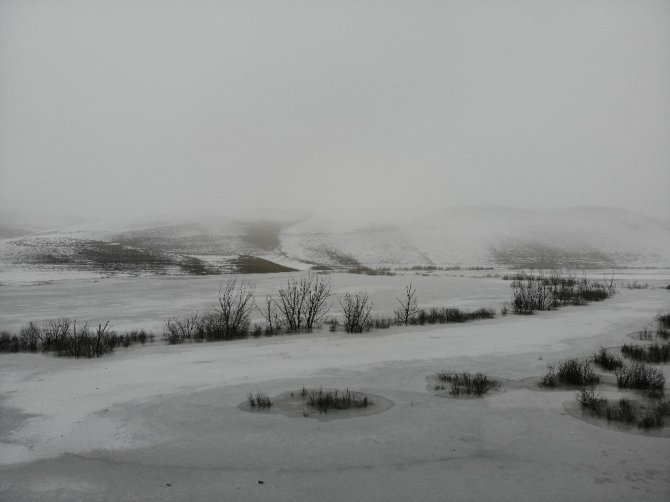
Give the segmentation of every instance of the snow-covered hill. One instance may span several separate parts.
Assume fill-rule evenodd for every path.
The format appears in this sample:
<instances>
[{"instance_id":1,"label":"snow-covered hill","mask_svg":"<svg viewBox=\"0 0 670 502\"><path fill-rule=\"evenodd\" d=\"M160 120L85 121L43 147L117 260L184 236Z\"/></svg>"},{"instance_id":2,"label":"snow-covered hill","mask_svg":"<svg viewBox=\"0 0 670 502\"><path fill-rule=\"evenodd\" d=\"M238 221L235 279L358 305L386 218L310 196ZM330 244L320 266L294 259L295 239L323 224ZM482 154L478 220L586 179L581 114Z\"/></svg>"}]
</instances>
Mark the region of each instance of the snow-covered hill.
<instances>
[{"instance_id":1,"label":"snow-covered hill","mask_svg":"<svg viewBox=\"0 0 670 502\"><path fill-rule=\"evenodd\" d=\"M173 219L141 224L91 224L63 225L48 230L0 220L2 228L11 229L0 242L0 281L31 271L85 271L106 274L205 274L241 271L283 270L263 261L299 269L308 269L317 266L337 269L422 266L453 267L567 268L670 267L670 224L626 210L607 208L575 208L555 210L538 210L499 208L459 208L413 215L393 215L388 213L343 215L337 218L311 217L274 219L270 216L256 220L222 218L190 219ZM247 270L240 266L244 263L253 265Z\"/></svg>"},{"instance_id":2,"label":"snow-covered hill","mask_svg":"<svg viewBox=\"0 0 670 502\"><path fill-rule=\"evenodd\" d=\"M535 268L568 267L580 268L670 266L670 225L626 210L610 209L576 208L561 210L527 210L503 208L462 208L447 210L401 221L378 224L367 222L343 224L333 221L311 219L290 227L281 234L282 248L287 255L315 262L337 264L337 257L350 257L368 267L425 265L446 266L499 266Z\"/></svg>"}]
</instances>

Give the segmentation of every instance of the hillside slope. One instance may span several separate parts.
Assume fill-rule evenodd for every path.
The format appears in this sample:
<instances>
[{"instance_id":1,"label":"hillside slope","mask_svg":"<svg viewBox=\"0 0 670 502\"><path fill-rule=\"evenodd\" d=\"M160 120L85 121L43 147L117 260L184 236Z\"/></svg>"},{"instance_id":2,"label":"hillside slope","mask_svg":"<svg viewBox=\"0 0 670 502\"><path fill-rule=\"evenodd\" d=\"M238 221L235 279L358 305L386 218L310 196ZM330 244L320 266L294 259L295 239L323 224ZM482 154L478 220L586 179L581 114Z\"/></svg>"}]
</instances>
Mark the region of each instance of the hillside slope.
<instances>
[{"instance_id":1,"label":"hillside slope","mask_svg":"<svg viewBox=\"0 0 670 502\"><path fill-rule=\"evenodd\" d=\"M0 242L0 281L32 271L51 272L84 271L103 274L197 275L236 272L273 272L316 267L345 270L363 266L396 268L418 266L456 267L564 268L670 267L670 224L625 210L606 208L575 208L556 210L536 210L501 208L456 208L414 216L394 217L388 214L350 215L340 218L307 217L281 220L238 220L219 218L162 221L142 224L106 226L80 224L47 230L0 222L8 231Z\"/></svg>"}]
</instances>

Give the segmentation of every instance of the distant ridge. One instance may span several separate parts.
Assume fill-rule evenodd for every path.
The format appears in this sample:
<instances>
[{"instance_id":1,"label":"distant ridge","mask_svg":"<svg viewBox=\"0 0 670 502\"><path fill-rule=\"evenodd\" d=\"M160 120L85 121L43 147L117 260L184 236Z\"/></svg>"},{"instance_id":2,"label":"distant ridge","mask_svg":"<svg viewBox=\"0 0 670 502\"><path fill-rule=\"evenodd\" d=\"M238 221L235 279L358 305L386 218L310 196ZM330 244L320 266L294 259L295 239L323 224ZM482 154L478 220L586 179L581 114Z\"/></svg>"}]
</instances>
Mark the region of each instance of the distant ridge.
<instances>
[{"instance_id":1,"label":"distant ridge","mask_svg":"<svg viewBox=\"0 0 670 502\"><path fill-rule=\"evenodd\" d=\"M81 223L48 230L0 221L0 274L20 274L21 269L63 272L71 270L118 274L196 275L241 272L279 272L299 269L346 270L357 268L397 268L410 266L602 269L626 267L670 267L670 223L623 209L590 207L534 210L510 208L475 207L449 209L394 219L392 215L349 215L343 219L316 217L276 220L271 218L248 220L210 217L200 220L164 221L160 223L117 224L113 227Z\"/></svg>"}]
</instances>

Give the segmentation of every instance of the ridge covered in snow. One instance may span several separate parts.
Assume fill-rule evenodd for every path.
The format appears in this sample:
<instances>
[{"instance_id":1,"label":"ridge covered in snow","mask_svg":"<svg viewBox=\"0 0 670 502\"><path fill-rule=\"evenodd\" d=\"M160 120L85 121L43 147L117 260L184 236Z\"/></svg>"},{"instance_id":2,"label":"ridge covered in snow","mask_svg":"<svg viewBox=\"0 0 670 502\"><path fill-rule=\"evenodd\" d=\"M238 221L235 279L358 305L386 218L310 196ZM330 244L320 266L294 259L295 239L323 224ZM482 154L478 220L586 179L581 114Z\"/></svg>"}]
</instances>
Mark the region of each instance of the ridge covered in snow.
<instances>
[{"instance_id":1,"label":"ridge covered in snow","mask_svg":"<svg viewBox=\"0 0 670 502\"><path fill-rule=\"evenodd\" d=\"M670 224L626 210L607 208L580 208L536 210L486 207L448 209L416 215L379 213L353 214L327 218L321 216L246 220L221 217L168 219L146 223L110 224L81 223L51 226L34 222L0 221L0 282L27 273L81 271L104 274L196 275L251 271L240 267L241 263L252 264L253 271L262 271L265 263L269 272L283 269L274 265L299 269L323 269L350 270L354 268L449 267L563 268L670 267Z\"/></svg>"}]
</instances>

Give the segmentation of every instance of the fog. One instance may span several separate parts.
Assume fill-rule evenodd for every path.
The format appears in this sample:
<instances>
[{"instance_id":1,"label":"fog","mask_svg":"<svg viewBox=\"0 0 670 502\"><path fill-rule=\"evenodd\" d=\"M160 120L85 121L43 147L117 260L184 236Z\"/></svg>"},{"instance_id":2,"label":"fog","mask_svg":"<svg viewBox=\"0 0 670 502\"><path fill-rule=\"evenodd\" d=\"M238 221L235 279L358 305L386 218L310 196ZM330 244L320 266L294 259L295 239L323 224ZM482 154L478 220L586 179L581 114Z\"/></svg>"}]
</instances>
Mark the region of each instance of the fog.
<instances>
[{"instance_id":1,"label":"fog","mask_svg":"<svg viewBox=\"0 0 670 502\"><path fill-rule=\"evenodd\" d=\"M397 211L467 205L495 205L525 207L619 206L670 219L670 3L663 1L386 1L348 2L200 1L0 1L0 13L0 211L105 218L136 215L199 214L294 211L325 213L391 208Z\"/></svg>"}]
</instances>

